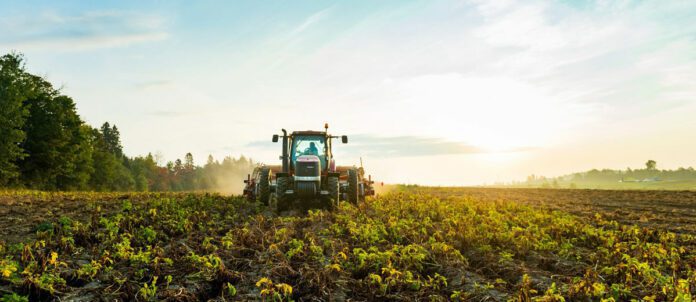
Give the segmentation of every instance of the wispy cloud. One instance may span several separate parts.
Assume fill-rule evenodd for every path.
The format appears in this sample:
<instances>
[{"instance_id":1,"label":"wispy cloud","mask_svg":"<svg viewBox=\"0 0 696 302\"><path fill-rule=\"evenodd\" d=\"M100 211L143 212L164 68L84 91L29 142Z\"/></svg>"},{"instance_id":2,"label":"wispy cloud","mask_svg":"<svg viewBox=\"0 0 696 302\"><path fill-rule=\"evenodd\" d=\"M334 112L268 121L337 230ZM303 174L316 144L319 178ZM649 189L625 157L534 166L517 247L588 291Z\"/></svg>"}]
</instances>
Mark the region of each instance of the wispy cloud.
<instances>
[{"instance_id":1,"label":"wispy cloud","mask_svg":"<svg viewBox=\"0 0 696 302\"><path fill-rule=\"evenodd\" d=\"M4 29L0 35L0 49L15 49L20 51L37 50L64 51L80 51L105 48L123 47L140 43L160 41L167 39L170 35L165 29L166 19L158 15L119 11L95 11L74 15L63 15L55 13L44 13L36 15L22 15L4 18L0 23Z\"/></svg>"},{"instance_id":2,"label":"wispy cloud","mask_svg":"<svg viewBox=\"0 0 696 302\"><path fill-rule=\"evenodd\" d=\"M147 114L151 116L162 117L179 117L189 115L192 113L178 111L162 110L157 110L155 111L151 111L147 113Z\"/></svg>"},{"instance_id":3,"label":"wispy cloud","mask_svg":"<svg viewBox=\"0 0 696 302\"><path fill-rule=\"evenodd\" d=\"M327 8L313 14L308 17L299 25L292 30L289 35L291 38L296 36L300 34L309 28L316 23L320 21L326 17L330 13L331 8Z\"/></svg>"},{"instance_id":4,"label":"wispy cloud","mask_svg":"<svg viewBox=\"0 0 696 302\"><path fill-rule=\"evenodd\" d=\"M692 88L684 82L693 82L695 73L686 71L693 70L694 60L688 55L696 50L693 22L685 22L688 12L693 12L696 6L693 2L591 1L581 4L538 3L512 0L498 2L494 5L489 1L470 1L484 21L474 29L475 37L483 41L490 50L502 50L506 55L489 67L493 71L507 74L539 86L548 87L564 95L555 95L556 99L569 101L566 96L571 95L578 96L571 101L578 103L595 103L613 109L607 119L630 118L651 114L656 110L667 110L684 104L685 96L693 95ZM655 99L660 99L659 106Z\"/></svg>"},{"instance_id":5,"label":"wispy cloud","mask_svg":"<svg viewBox=\"0 0 696 302\"><path fill-rule=\"evenodd\" d=\"M460 142L450 141L441 138L414 136L406 136L384 137L369 135L355 135L350 138L352 143L345 147L347 153L354 151L366 156L377 157L398 157L421 156L439 155L456 154L470 154L484 152L480 148Z\"/></svg>"},{"instance_id":6,"label":"wispy cloud","mask_svg":"<svg viewBox=\"0 0 696 302\"><path fill-rule=\"evenodd\" d=\"M165 88L171 85L172 82L168 80L152 80L148 81L145 81L134 84L136 85L134 86L138 89L144 90L156 88Z\"/></svg>"}]
</instances>

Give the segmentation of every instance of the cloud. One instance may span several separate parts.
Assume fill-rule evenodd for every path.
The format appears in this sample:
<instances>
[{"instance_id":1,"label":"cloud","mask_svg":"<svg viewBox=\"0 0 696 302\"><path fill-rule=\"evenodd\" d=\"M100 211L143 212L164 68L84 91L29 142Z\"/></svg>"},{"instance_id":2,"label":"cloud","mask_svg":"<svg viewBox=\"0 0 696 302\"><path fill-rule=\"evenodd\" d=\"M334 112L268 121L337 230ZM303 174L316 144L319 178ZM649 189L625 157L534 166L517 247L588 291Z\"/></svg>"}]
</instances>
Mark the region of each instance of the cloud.
<instances>
[{"instance_id":1,"label":"cloud","mask_svg":"<svg viewBox=\"0 0 696 302\"><path fill-rule=\"evenodd\" d=\"M190 113L177 111L161 110L157 110L155 111L151 111L147 113L148 115L160 117L180 117L192 114Z\"/></svg>"},{"instance_id":2,"label":"cloud","mask_svg":"<svg viewBox=\"0 0 696 302\"><path fill-rule=\"evenodd\" d=\"M37 15L23 15L5 18L0 24L4 29L0 35L0 48L22 51L36 50L57 51L82 51L105 48L125 47L135 44L160 41L166 40L170 35L165 29L166 19L158 15L119 11L94 11L76 15L63 15L55 13L44 13Z\"/></svg>"},{"instance_id":3,"label":"cloud","mask_svg":"<svg viewBox=\"0 0 696 302\"><path fill-rule=\"evenodd\" d=\"M350 137L352 145L350 144L344 148L345 152L349 152L374 157L399 157L422 156L457 154L470 154L484 152L480 148L460 142L449 141L444 139L432 137L410 136L404 136L384 137L369 135L355 135Z\"/></svg>"},{"instance_id":4,"label":"cloud","mask_svg":"<svg viewBox=\"0 0 696 302\"><path fill-rule=\"evenodd\" d=\"M124 47L132 44L165 40L169 35L165 33L143 33L141 34L133 34L94 36L72 37L60 37L30 40L6 43L1 43L0 48L15 49L22 51L27 50L79 51L91 50L95 49L104 48Z\"/></svg>"},{"instance_id":5,"label":"cloud","mask_svg":"<svg viewBox=\"0 0 696 302\"><path fill-rule=\"evenodd\" d=\"M421 156L481 153L485 151L477 147L459 142L450 141L440 138L416 136L397 136L387 137L363 134L349 136L349 143L346 145L336 146L340 141L334 140L334 153L355 154L377 158L392 157L406 157ZM279 149L279 145L270 143L270 139L262 141L255 141L247 144L247 147L263 149L271 149L275 150Z\"/></svg>"},{"instance_id":6,"label":"cloud","mask_svg":"<svg viewBox=\"0 0 696 302\"><path fill-rule=\"evenodd\" d=\"M314 24L320 21L326 17L331 9L332 8L329 8L322 10L315 13L306 18L303 23L302 23L298 26L292 30L289 36L292 37L299 35Z\"/></svg>"},{"instance_id":7,"label":"cloud","mask_svg":"<svg viewBox=\"0 0 696 302\"><path fill-rule=\"evenodd\" d=\"M145 90L149 89L162 88L166 88L170 86L171 86L172 82L168 80L151 80L149 81L145 81L134 84L137 89Z\"/></svg>"},{"instance_id":8,"label":"cloud","mask_svg":"<svg viewBox=\"0 0 696 302\"><path fill-rule=\"evenodd\" d=\"M541 87L547 87L558 93L554 98L582 104L595 104L607 108L602 117L613 120L648 115L659 109L670 109L683 105L683 101L693 94L693 86L684 83L693 82L694 73L688 71L693 69L694 61L690 54L696 51L696 41L690 38L695 32L692 21L684 17L696 9L696 4L685 2L673 2L607 1L589 2L583 5L542 2L508 1L503 2L471 1L482 18L482 22L473 30L476 38L482 40L491 51L500 50L506 54L487 67L492 72L503 73ZM657 106L655 100L662 101Z\"/></svg>"}]
</instances>

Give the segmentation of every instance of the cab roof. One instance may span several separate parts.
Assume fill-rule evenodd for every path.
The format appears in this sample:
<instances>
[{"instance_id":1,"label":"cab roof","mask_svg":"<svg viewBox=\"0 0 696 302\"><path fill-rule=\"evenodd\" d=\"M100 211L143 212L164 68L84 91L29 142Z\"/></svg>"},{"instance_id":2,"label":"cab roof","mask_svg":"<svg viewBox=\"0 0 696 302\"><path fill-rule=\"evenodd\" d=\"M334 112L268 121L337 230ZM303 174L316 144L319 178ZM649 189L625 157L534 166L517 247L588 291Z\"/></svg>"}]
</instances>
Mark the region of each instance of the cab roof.
<instances>
[{"instance_id":1,"label":"cab roof","mask_svg":"<svg viewBox=\"0 0 696 302\"><path fill-rule=\"evenodd\" d=\"M323 131L317 131L308 130L304 131L296 131L292 132L291 136L300 135L315 135L324 136L327 134Z\"/></svg>"}]
</instances>

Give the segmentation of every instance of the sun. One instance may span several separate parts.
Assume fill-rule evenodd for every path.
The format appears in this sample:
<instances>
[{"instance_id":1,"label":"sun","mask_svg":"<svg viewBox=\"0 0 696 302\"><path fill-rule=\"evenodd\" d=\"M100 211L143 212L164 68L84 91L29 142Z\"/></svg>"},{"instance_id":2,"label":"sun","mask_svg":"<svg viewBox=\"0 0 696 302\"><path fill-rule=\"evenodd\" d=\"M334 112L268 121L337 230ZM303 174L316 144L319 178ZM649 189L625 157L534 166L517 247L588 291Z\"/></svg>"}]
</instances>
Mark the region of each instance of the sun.
<instances>
[{"instance_id":1,"label":"sun","mask_svg":"<svg viewBox=\"0 0 696 302\"><path fill-rule=\"evenodd\" d=\"M509 77L484 77L464 76L460 74L446 74L425 76L410 80L402 84L402 94L407 99L402 103L409 107L408 114L417 117L419 130L429 131L428 135L443 136L447 139L466 143L478 148L485 152L502 152L550 145L563 136L563 132L569 127L577 124L582 114L573 107L557 98L553 94L530 83Z\"/></svg>"}]
</instances>

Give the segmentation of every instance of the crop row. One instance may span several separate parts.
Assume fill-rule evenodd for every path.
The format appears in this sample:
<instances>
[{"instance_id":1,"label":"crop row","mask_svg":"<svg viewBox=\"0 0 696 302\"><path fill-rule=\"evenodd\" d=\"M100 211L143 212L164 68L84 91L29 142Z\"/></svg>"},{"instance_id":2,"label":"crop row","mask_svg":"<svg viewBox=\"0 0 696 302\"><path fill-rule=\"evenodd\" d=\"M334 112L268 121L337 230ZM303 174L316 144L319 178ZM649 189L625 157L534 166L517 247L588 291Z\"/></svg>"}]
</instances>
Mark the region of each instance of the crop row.
<instances>
[{"instance_id":1,"label":"crop row","mask_svg":"<svg viewBox=\"0 0 696 302\"><path fill-rule=\"evenodd\" d=\"M85 205L85 216L72 216L68 213L40 222L33 227L33 235L23 240L0 242L0 289L8 299L50 300L76 298L91 300L251 300L280 301L320 299L329 300L497 300L530 301L597 300L690 301L696 290L696 237L617 223L599 215L585 219L564 212L505 201L483 201L463 195L430 195L427 190L406 190L369 200L356 206L343 204L333 212L318 210L282 216L240 198L206 194L126 195L122 197L91 195L72 198ZM65 201L65 195L55 195L47 199L55 198L54 205Z\"/></svg>"}]
</instances>

